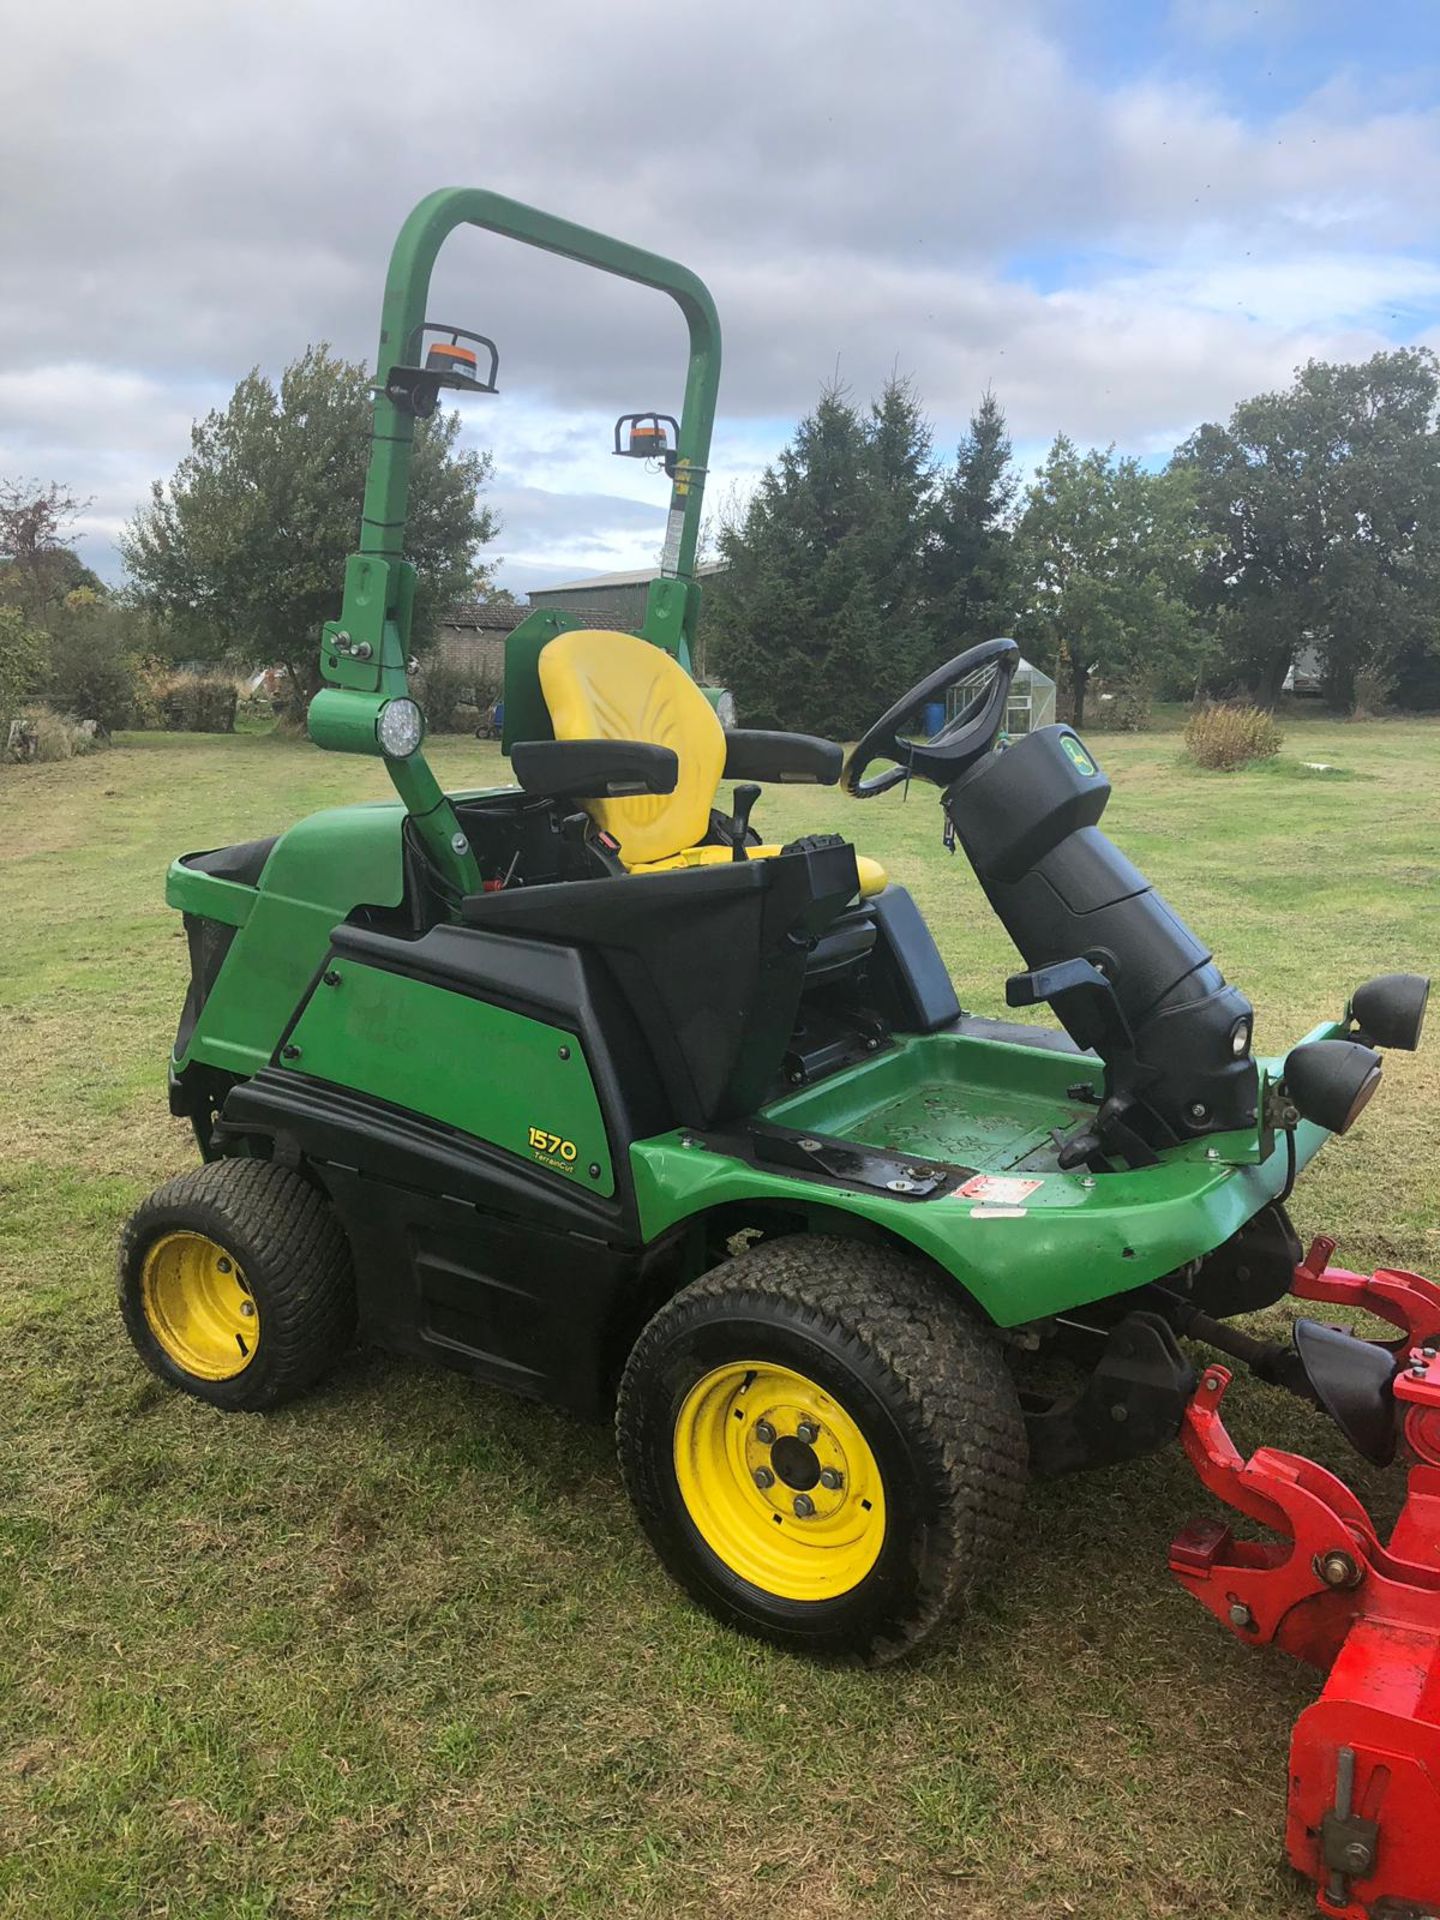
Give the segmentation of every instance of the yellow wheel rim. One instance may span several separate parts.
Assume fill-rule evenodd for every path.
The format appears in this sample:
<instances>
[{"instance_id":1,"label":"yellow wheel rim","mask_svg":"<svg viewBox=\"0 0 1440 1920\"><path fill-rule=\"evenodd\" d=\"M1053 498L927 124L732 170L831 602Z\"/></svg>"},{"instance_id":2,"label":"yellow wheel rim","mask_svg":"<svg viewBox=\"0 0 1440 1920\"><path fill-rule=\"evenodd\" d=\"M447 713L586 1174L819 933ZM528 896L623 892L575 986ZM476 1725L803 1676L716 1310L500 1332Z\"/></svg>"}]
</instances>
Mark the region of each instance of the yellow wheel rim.
<instances>
[{"instance_id":1,"label":"yellow wheel rim","mask_svg":"<svg viewBox=\"0 0 1440 1920\"><path fill-rule=\"evenodd\" d=\"M141 1278L141 1302L146 1322L159 1345L176 1365L197 1378L216 1382L236 1377L252 1363L260 1336L259 1313L240 1267L220 1244L196 1232L181 1231L162 1236L146 1252Z\"/></svg>"},{"instance_id":2,"label":"yellow wheel rim","mask_svg":"<svg viewBox=\"0 0 1440 1920\"><path fill-rule=\"evenodd\" d=\"M709 1547L732 1572L772 1596L799 1601L825 1601L854 1590L872 1570L885 1538L884 1486L873 1452L856 1422L836 1400L800 1372L752 1360L727 1364L706 1374L687 1394L674 1428L674 1462L680 1492L693 1523Z\"/></svg>"}]
</instances>

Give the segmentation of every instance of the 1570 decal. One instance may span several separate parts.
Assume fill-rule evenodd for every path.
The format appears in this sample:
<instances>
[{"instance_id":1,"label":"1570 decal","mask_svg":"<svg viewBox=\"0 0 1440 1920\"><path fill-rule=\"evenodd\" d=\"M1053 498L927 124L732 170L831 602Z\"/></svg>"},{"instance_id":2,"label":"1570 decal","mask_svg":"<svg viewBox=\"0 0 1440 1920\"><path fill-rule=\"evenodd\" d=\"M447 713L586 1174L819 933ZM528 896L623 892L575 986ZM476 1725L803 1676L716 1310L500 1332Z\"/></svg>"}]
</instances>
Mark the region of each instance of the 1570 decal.
<instances>
[{"instance_id":1,"label":"1570 decal","mask_svg":"<svg viewBox=\"0 0 1440 1920\"><path fill-rule=\"evenodd\" d=\"M567 1166L577 1159L577 1148L574 1142L545 1128L531 1125L528 1131L529 1144L532 1151L548 1160L558 1159Z\"/></svg>"}]
</instances>

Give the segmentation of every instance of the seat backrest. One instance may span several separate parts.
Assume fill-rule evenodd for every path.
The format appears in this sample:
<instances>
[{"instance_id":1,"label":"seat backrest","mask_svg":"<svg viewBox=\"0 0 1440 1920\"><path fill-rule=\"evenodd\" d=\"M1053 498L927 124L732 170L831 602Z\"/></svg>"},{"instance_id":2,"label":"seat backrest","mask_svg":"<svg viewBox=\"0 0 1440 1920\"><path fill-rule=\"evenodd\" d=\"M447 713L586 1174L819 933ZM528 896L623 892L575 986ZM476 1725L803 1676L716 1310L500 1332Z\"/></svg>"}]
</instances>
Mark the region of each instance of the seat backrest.
<instances>
[{"instance_id":1,"label":"seat backrest","mask_svg":"<svg viewBox=\"0 0 1440 1920\"><path fill-rule=\"evenodd\" d=\"M726 756L724 731L707 699L686 671L664 650L631 634L599 630L566 631L546 644L538 659L539 679L556 739L626 739L668 747L676 753L680 767L674 793L585 802L594 822L619 842L622 859L630 866L668 858L705 839Z\"/></svg>"}]
</instances>

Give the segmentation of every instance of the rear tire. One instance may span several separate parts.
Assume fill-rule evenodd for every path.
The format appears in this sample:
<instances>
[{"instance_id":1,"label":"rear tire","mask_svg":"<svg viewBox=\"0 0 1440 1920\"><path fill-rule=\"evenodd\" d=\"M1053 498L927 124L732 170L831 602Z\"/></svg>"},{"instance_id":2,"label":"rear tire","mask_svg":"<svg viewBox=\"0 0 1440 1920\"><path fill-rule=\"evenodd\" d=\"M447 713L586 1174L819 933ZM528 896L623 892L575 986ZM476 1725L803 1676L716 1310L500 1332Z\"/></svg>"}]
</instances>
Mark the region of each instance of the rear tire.
<instances>
[{"instance_id":1,"label":"rear tire","mask_svg":"<svg viewBox=\"0 0 1440 1920\"><path fill-rule=\"evenodd\" d=\"M222 1159L181 1175L159 1188L134 1212L124 1230L119 1249L119 1304L126 1329L140 1356L158 1377L219 1408L251 1412L274 1406L305 1391L348 1346L354 1329L354 1285L347 1239L326 1199L295 1172L266 1161Z\"/></svg>"},{"instance_id":2,"label":"rear tire","mask_svg":"<svg viewBox=\"0 0 1440 1920\"><path fill-rule=\"evenodd\" d=\"M797 1650L883 1663L933 1634L1003 1556L1026 1483L1026 1440L1018 1398L998 1343L923 1266L893 1249L805 1234L764 1243L705 1275L666 1304L641 1333L626 1367L618 1404L617 1435L622 1471L642 1525L671 1575L721 1620Z\"/></svg>"}]
</instances>

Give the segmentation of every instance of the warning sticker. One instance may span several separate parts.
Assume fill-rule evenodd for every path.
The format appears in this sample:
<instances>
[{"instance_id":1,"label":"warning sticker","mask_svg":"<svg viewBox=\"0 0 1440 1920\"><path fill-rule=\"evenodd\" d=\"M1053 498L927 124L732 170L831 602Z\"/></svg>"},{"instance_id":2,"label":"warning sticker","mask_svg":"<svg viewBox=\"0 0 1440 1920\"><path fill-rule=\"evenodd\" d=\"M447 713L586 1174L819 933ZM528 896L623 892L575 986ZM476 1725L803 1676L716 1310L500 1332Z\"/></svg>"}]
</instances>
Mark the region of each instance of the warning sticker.
<instances>
[{"instance_id":1,"label":"warning sticker","mask_svg":"<svg viewBox=\"0 0 1440 1920\"><path fill-rule=\"evenodd\" d=\"M665 540L662 555L662 575L673 576L678 572L679 549L685 521L684 508L672 506L668 515Z\"/></svg>"},{"instance_id":2,"label":"warning sticker","mask_svg":"<svg viewBox=\"0 0 1440 1920\"><path fill-rule=\"evenodd\" d=\"M1022 1202L1043 1184L1043 1180L999 1175L977 1174L956 1190L953 1197L985 1202L998 1206L1015 1206Z\"/></svg>"}]
</instances>

